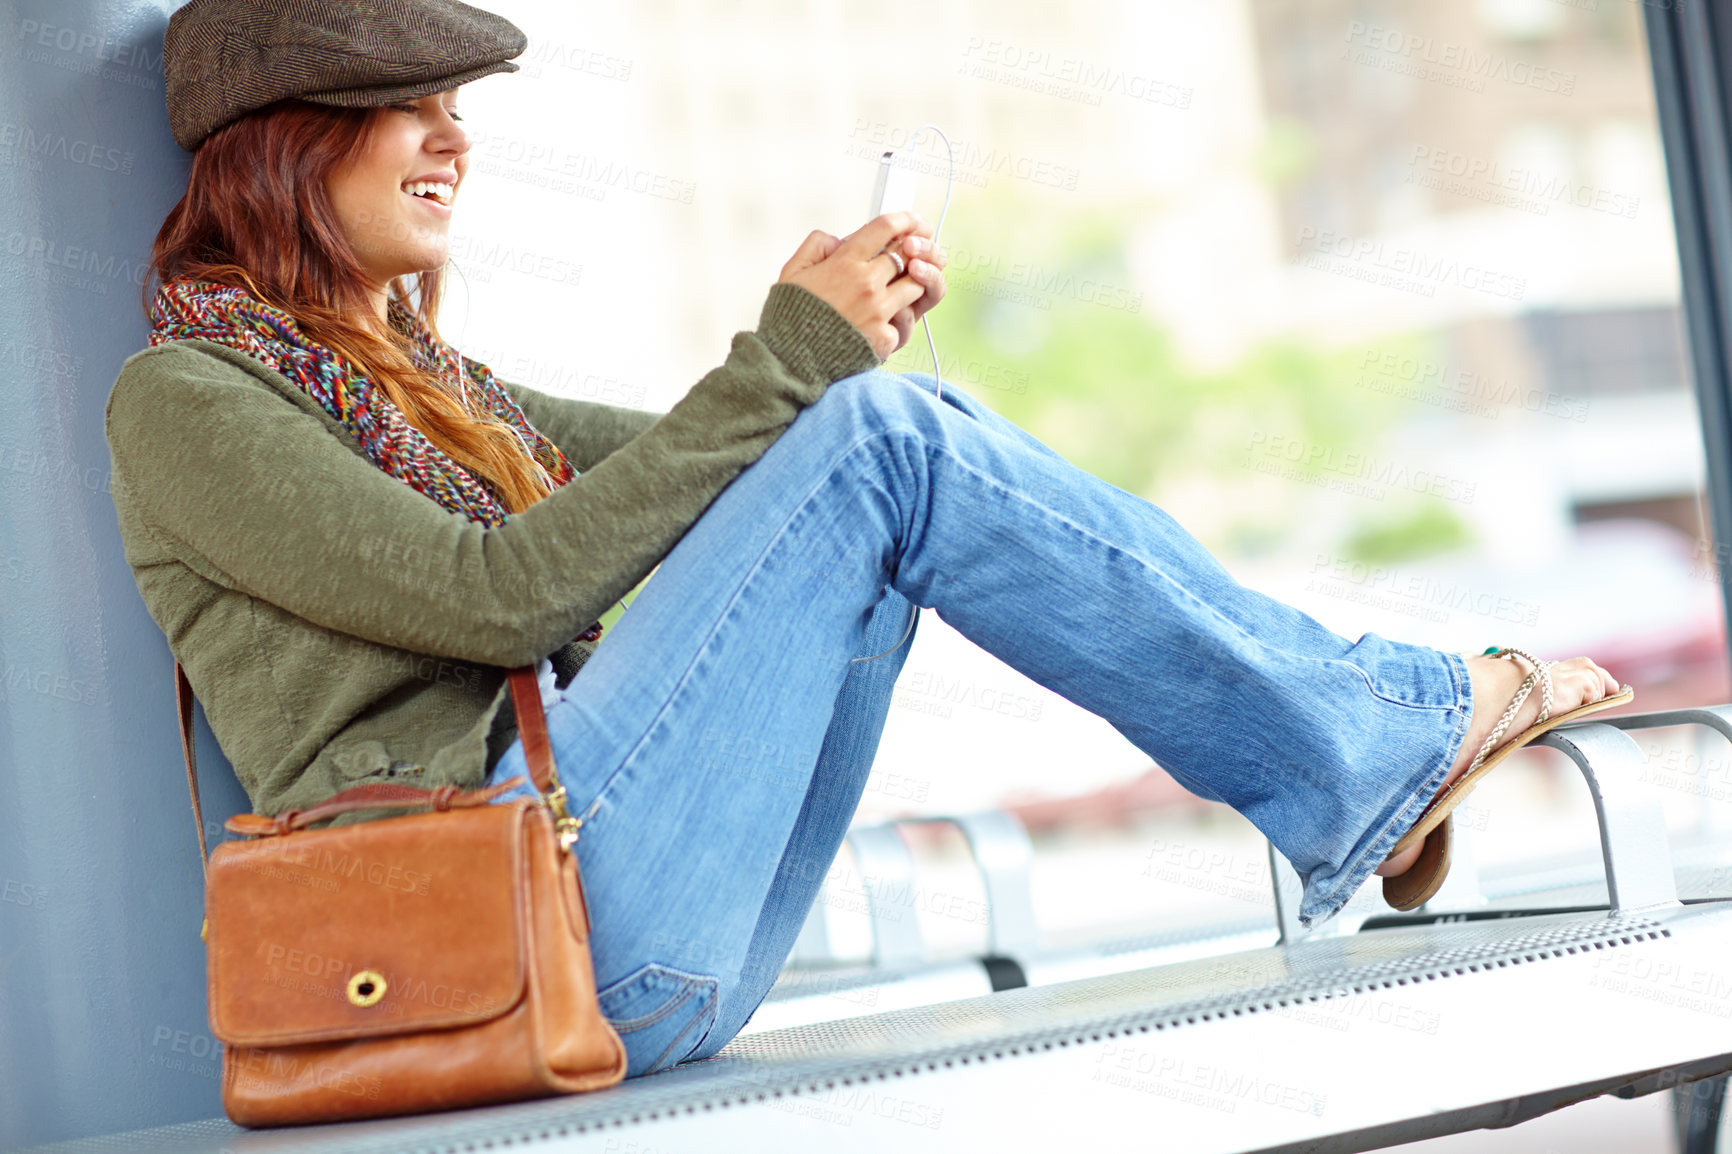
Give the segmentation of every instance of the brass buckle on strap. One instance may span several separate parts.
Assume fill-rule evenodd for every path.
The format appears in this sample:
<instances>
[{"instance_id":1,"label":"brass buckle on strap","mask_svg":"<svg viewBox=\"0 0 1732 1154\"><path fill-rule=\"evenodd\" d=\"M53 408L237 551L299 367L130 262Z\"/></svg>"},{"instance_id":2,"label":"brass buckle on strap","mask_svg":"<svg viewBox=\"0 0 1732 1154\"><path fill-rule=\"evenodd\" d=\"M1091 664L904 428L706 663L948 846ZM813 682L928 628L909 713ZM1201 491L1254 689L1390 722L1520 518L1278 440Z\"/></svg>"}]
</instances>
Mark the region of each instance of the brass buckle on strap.
<instances>
[{"instance_id":1,"label":"brass buckle on strap","mask_svg":"<svg viewBox=\"0 0 1732 1154\"><path fill-rule=\"evenodd\" d=\"M545 799L555 816L555 828L561 849L568 852L577 839L582 820L571 815L567 808L567 795L564 785L560 783L546 795Z\"/></svg>"}]
</instances>

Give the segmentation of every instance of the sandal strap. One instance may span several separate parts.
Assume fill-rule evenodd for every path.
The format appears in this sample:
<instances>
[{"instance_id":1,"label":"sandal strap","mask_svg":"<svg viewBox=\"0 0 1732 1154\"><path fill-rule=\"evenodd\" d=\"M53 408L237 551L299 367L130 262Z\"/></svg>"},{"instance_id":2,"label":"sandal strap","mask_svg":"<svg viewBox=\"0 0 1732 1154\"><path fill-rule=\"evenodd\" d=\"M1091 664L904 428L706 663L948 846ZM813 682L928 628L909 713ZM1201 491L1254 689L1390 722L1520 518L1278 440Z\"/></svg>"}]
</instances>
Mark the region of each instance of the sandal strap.
<instances>
[{"instance_id":1,"label":"sandal strap","mask_svg":"<svg viewBox=\"0 0 1732 1154\"><path fill-rule=\"evenodd\" d=\"M1532 667L1523 680L1512 700L1483 744L1465 773L1470 774L1477 770L1507 731L1527 698L1537 684L1542 695L1541 710L1535 725L1549 719L1553 702L1553 687L1549 669L1555 662L1542 661L1523 650L1515 648L1501 648L1494 656L1502 658L1520 657L1527 661Z\"/></svg>"},{"instance_id":2,"label":"sandal strap","mask_svg":"<svg viewBox=\"0 0 1732 1154\"><path fill-rule=\"evenodd\" d=\"M1542 723L1550 717L1554 701L1552 680L1550 670L1557 662L1548 660L1542 661L1527 651L1517 648L1506 648L1499 651L1499 656L1512 655L1521 657L1533 665L1542 691L1542 703L1540 712L1534 724Z\"/></svg>"}]
</instances>

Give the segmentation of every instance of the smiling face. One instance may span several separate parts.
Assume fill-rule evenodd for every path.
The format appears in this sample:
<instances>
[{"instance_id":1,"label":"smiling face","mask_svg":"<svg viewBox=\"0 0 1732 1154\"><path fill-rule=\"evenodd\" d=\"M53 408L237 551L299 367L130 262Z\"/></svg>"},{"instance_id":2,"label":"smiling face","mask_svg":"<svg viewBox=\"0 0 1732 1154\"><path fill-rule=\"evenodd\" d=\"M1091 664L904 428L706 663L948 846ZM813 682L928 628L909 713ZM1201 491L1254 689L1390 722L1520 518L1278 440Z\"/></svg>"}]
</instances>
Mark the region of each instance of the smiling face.
<instances>
[{"instance_id":1,"label":"smiling face","mask_svg":"<svg viewBox=\"0 0 1732 1154\"><path fill-rule=\"evenodd\" d=\"M326 187L345 233L366 275L376 285L378 313L383 320L385 291L391 279L441 267L447 261L452 204L468 168L470 142L456 115L457 88L382 108L376 113L370 142L353 163L329 177Z\"/></svg>"}]
</instances>

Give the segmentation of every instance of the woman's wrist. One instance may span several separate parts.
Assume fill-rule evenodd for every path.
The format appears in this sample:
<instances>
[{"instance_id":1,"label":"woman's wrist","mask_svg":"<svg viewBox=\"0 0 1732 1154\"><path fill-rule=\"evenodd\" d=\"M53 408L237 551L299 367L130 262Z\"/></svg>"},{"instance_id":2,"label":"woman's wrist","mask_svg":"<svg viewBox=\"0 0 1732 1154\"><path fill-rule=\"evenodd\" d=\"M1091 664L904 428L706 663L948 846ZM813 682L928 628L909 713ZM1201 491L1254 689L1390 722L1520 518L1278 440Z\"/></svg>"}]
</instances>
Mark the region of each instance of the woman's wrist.
<instances>
[{"instance_id":1,"label":"woman's wrist","mask_svg":"<svg viewBox=\"0 0 1732 1154\"><path fill-rule=\"evenodd\" d=\"M864 334L821 297L796 284L782 282L772 285L762 310L756 334L791 374L821 388L840 378L877 367L883 363Z\"/></svg>"}]
</instances>

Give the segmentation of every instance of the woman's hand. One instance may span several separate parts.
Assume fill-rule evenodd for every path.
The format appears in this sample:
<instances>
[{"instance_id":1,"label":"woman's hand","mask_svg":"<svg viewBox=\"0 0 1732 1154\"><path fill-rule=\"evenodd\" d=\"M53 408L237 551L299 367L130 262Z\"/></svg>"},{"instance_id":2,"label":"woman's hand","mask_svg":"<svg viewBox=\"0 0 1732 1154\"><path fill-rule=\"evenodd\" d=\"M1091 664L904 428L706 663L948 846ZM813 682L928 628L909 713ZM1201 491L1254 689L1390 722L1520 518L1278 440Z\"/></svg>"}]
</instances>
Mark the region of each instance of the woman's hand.
<instances>
[{"instance_id":1,"label":"woman's hand","mask_svg":"<svg viewBox=\"0 0 1732 1154\"><path fill-rule=\"evenodd\" d=\"M924 287L924 294L909 307L899 311L891 321L899 336L892 352L901 348L908 340L916 322L945 296L946 288L943 271L947 264L947 256L942 249L933 247L932 238L922 234L912 234L903 239L901 251L907 263L907 277L914 279Z\"/></svg>"},{"instance_id":2,"label":"woman's hand","mask_svg":"<svg viewBox=\"0 0 1732 1154\"><path fill-rule=\"evenodd\" d=\"M782 270L778 283L795 283L822 298L859 329L882 361L906 343L916 321L940 301L946 290L942 270L948 258L932 246L933 228L915 213L899 212L880 216L842 240L818 230L810 234ZM893 247L906 261L906 275L898 275L894 261L882 250Z\"/></svg>"}]
</instances>

